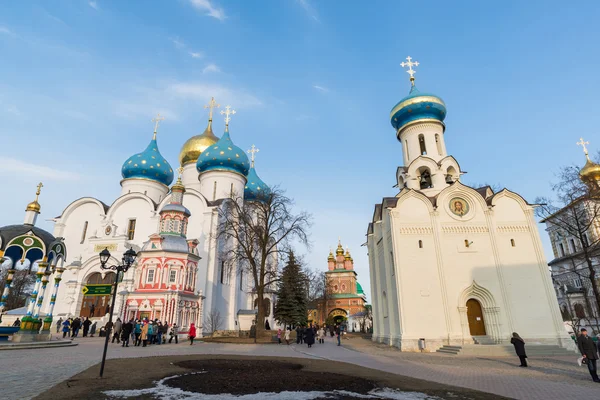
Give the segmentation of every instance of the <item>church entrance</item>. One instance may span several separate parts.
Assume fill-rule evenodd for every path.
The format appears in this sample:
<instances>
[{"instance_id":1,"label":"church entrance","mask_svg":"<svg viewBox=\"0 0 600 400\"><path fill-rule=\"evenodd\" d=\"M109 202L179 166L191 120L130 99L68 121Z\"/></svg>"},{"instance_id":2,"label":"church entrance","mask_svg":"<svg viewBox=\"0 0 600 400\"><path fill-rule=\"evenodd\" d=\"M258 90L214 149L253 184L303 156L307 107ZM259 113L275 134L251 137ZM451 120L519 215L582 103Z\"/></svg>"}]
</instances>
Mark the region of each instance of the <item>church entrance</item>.
<instances>
[{"instance_id":1,"label":"church entrance","mask_svg":"<svg viewBox=\"0 0 600 400\"><path fill-rule=\"evenodd\" d=\"M93 318L101 317L110 312L111 295L94 296L84 295L80 311L78 316ZM94 273L90 275L86 283L87 284L114 284L115 277L115 273L111 272L106 274L103 279L101 273Z\"/></svg>"},{"instance_id":2,"label":"church entrance","mask_svg":"<svg viewBox=\"0 0 600 400\"><path fill-rule=\"evenodd\" d=\"M485 326L483 316L482 308L480 302L474 299L469 299L466 304L467 308L467 314L470 333L473 336L485 336L486 334Z\"/></svg>"}]
</instances>

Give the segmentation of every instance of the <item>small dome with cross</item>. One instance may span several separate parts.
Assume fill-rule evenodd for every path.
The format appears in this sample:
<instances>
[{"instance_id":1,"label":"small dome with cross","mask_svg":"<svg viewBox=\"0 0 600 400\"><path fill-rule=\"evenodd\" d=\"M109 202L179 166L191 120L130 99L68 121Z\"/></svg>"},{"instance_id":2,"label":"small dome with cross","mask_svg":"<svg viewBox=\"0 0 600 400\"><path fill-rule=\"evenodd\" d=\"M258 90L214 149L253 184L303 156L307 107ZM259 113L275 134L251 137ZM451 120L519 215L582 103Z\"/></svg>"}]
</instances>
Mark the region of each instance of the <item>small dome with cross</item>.
<instances>
[{"instance_id":1,"label":"small dome with cross","mask_svg":"<svg viewBox=\"0 0 600 400\"><path fill-rule=\"evenodd\" d=\"M414 84L415 80L414 75L417 72L411 68L414 66L419 66L419 62L413 61L411 57L407 57L407 61L400 64L403 67L408 67L407 73L410 75L411 87L410 93L396 104L391 111L390 115L391 123L396 130L398 132L410 124L418 121L423 122L428 120L440 122L442 125L446 115L446 107L444 101L439 97L433 94L425 93L419 91Z\"/></svg>"}]
</instances>

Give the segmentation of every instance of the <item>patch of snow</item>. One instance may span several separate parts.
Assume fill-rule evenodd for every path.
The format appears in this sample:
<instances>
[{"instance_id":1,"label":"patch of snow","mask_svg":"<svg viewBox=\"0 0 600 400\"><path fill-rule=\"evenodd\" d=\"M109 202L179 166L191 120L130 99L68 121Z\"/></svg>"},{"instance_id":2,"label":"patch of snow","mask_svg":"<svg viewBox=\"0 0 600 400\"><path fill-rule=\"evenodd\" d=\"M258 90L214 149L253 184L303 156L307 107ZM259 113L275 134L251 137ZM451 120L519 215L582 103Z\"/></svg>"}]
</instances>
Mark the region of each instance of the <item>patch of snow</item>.
<instances>
[{"instance_id":1,"label":"patch of snow","mask_svg":"<svg viewBox=\"0 0 600 400\"><path fill-rule=\"evenodd\" d=\"M206 371L200 371L187 374L175 375L167 377L155 382L155 387L144 389L120 390L111 390L102 392L110 398L127 398L145 395L151 395L157 399L170 400L282 400L312 400L320 398L330 398L334 399L340 396L353 397L357 399L379 399L402 400L442 400L442 399L418 392L406 392L388 388L378 388L370 391L367 395L343 390L295 392L287 391L277 393L271 392L262 392L254 394L238 395L234 395L226 393L218 394L205 394L186 391L178 388L169 387L166 383L170 380L182 376L206 373Z\"/></svg>"}]
</instances>

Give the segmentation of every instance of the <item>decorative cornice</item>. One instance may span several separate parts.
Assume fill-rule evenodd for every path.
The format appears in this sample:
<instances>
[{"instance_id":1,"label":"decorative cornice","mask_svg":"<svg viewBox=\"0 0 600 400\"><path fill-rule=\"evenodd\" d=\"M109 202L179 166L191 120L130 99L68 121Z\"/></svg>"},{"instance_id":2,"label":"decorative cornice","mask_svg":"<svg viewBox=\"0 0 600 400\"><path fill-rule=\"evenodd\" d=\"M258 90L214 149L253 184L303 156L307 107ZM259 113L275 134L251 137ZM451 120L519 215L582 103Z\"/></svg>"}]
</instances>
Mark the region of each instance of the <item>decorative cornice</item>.
<instances>
[{"instance_id":1,"label":"decorative cornice","mask_svg":"<svg viewBox=\"0 0 600 400\"><path fill-rule=\"evenodd\" d=\"M527 225L514 225L510 224L512 225L501 225L497 226L497 231L500 233L526 233L530 231L530 227Z\"/></svg>"},{"instance_id":2,"label":"decorative cornice","mask_svg":"<svg viewBox=\"0 0 600 400\"><path fill-rule=\"evenodd\" d=\"M404 226L399 224L398 229L400 234L405 235L417 235L432 234L432 228L429 226L420 226L408 225Z\"/></svg>"},{"instance_id":3,"label":"decorative cornice","mask_svg":"<svg viewBox=\"0 0 600 400\"><path fill-rule=\"evenodd\" d=\"M463 234L470 233L483 234L489 232L489 230L487 226L452 225L448 225L446 226L442 226L442 232L445 234Z\"/></svg>"}]
</instances>

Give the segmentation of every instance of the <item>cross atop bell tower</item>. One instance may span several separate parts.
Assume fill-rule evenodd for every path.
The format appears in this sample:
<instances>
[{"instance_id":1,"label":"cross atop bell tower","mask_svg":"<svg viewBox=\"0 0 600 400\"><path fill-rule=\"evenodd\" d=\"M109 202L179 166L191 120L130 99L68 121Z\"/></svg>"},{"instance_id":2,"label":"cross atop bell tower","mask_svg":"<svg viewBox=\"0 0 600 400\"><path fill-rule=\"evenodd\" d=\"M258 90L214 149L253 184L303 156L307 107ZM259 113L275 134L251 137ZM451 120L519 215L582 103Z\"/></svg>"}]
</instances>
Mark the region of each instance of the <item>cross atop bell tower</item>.
<instances>
[{"instance_id":1,"label":"cross atop bell tower","mask_svg":"<svg viewBox=\"0 0 600 400\"><path fill-rule=\"evenodd\" d=\"M415 82L414 74L417 72L411 68L414 66L419 66L419 62L417 61L412 61L412 59L409 55L406 59L408 61L400 63L401 67L408 67L408 70L406 71L410 76L411 85L414 86L414 80Z\"/></svg>"}]
</instances>

